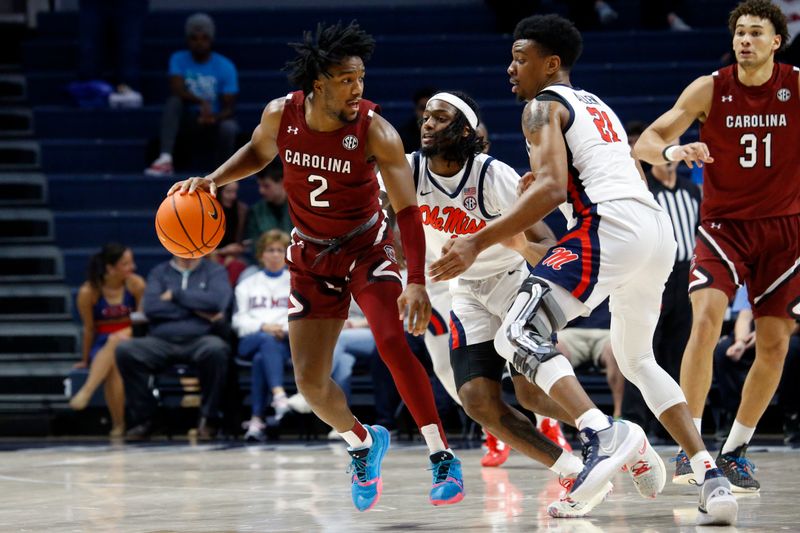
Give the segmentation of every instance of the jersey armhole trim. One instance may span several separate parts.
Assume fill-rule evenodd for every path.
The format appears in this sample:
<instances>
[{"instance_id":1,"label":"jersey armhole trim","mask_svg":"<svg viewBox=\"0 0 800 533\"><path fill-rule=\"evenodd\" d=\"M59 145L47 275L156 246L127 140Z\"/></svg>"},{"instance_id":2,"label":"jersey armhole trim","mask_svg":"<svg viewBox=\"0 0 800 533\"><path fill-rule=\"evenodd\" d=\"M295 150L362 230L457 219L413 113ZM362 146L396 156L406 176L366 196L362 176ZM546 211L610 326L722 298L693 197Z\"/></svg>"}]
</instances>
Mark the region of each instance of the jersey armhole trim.
<instances>
[{"instance_id":1,"label":"jersey armhole trim","mask_svg":"<svg viewBox=\"0 0 800 533\"><path fill-rule=\"evenodd\" d=\"M541 101L554 101L560 103L566 107L569 112L570 119L562 131L565 135L573 124L575 117L575 112L573 106L561 95L555 92L546 89L537 95L535 99Z\"/></svg>"},{"instance_id":2,"label":"jersey armhole trim","mask_svg":"<svg viewBox=\"0 0 800 533\"><path fill-rule=\"evenodd\" d=\"M414 151L412 159L412 169L415 191L419 191L419 176L420 158L420 154L418 151Z\"/></svg>"},{"instance_id":3,"label":"jersey armhole trim","mask_svg":"<svg viewBox=\"0 0 800 533\"><path fill-rule=\"evenodd\" d=\"M478 205L481 213L486 220L491 220L497 217L499 215L492 215L485 209L484 196L484 183L485 177L490 165L495 159L492 157L488 157L481 169L479 176L477 185L478 189L477 193Z\"/></svg>"}]
</instances>

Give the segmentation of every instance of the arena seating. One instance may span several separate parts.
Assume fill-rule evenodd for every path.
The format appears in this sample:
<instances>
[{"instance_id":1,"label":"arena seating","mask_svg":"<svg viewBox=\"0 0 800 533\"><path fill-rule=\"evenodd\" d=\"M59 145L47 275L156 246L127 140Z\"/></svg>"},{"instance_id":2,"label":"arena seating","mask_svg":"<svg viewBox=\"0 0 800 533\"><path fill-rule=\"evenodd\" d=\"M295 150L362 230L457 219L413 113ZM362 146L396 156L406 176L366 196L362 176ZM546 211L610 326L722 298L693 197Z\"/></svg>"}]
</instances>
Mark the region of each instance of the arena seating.
<instances>
[{"instance_id":1,"label":"arena seating","mask_svg":"<svg viewBox=\"0 0 800 533\"><path fill-rule=\"evenodd\" d=\"M68 100L64 86L75 78L77 59L77 14L52 13L39 16L39 28L22 46L22 73L0 74L0 100L14 103L33 124L21 127L20 140L0 142L0 154L20 154L0 159L0 185L12 195L3 197L0 213L0 303L15 313L0 313L0 336L11 340L0 344L0 412L27 394L30 406L64 408L60 381L79 356L79 329L74 320L73 294L84 278L85 261L104 241L115 240L132 245L141 274L168 257L158 244L153 228L154 211L173 179L146 178L141 171L148 165L148 148L157 136L161 106L167 93L166 68L169 53L182 47L183 22L188 13L157 11L148 16L142 60L144 108L133 110L82 110ZM510 92L505 70L510 58L511 37L494 33L494 17L481 2L468 7L377 7L368 9L231 11L214 12L218 35L217 50L231 58L240 70L239 120L246 133L255 125L265 102L289 91L284 73L279 70L292 51L285 43L299 40L301 32L319 21L358 19L378 40L375 56L367 65L366 97L381 104L385 117L398 126L412 115L410 96L418 87L430 85L467 91L478 99L491 134L493 155L523 170L526 164L524 142L519 130L521 107ZM727 30L703 27L688 33L650 32L625 29L585 35L585 50L572 79L611 103L623 121L654 118L668 107L682 87L698 75L714 71L727 48ZM698 27L724 20L729 1L715 0L693 3ZM637 17L636 2L622 1L623 28ZM254 182L244 182L240 196L249 203L258 199ZM554 1L542 4L564 12L560 3ZM14 380L20 376L39 376L28 381Z\"/></svg>"}]
</instances>

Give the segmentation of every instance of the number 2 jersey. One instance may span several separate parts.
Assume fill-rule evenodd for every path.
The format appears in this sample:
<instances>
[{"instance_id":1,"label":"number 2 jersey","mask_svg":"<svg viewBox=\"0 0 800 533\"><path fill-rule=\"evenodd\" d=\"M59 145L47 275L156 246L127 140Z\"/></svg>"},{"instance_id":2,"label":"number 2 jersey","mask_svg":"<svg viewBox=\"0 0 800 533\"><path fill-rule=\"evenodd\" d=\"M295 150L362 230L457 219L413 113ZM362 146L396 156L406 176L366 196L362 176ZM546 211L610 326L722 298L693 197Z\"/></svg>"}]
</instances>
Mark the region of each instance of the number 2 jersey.
<instances>
[{"instance_id":1,"label":"number 2 jersey","mask_svg":"<svg viewBox=\"0 0 800 533\"><path fill-rule=\"evenodd\" d=\"M336 130L328 132L312 131L306 123L304 106L305 96L301 90L287 94L286 100L276 141L284 169L284 187L287 193L291 220L298 229L309 236L326 239L340 237L369 219L379 208L379 187L375 172L375 163L367 161L365 150L368 130L375 113L379 113L380 108L372 102L361 99L357 119Z\"/></svg>"},{"instance_id":2,"label":"number 2 jersey","mask_svg":"<svg viewBox=\"0 0 800 533\"><path fill-rule=\"evenodd\" d=\"M798 92L798 67L775 63L772 77L761 86L745 86L739 81L735 64L713 73L713 96L709 114L700 130L700 139L707 144L714 162L704 166L703 201L701 205L701 220L712 220L721 218L747 220L800 213L800 114L800 96Z\"/></svg>"},{"instance_id":3,"label":"number 2 jersey","mask_svg":"<svg viewBox=\"0 0 800 533\"><path fill-rule=\"evenodd\" d=\"M535 99L557 101L569 109L570 117L563 131L567 149L568 165L568 180L567 201L559 207L567 219L569 229L575 226L580 218L585 218L596 213L597 203L620 199L636 199L657 210L661 210L643 180L632 157L623 125L612 109L596 96L583 90L565 85L555 84L544 88Z\"/></svg>"}]
</instances>

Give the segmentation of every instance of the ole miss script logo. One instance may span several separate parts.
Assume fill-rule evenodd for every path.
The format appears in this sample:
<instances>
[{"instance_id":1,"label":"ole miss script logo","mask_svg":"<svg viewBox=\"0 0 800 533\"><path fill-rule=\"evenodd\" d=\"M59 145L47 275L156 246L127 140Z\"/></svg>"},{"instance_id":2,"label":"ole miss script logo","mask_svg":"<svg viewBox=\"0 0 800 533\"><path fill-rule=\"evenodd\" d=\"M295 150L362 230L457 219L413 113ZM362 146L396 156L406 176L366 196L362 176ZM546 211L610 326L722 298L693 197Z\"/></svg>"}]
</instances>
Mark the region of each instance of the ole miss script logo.
<instances>
[{"instance_id":1,"label":"ole miss script logo","mask_svg":"<svg viewBox=\"0 0 800 533\"><path fill-rule=\"evenodd\" d=\"M541 263L545 266L549 266L555 270L560 270L563 265L576 260L580 258L577 254L562 247L553 249L551 255Z\"/></svg>"},{"instance_id":2,"label":"ole miss script logo","mask_svg":"<svg viewBox=\"0 0 800 533\"><path fill-rule=\"evenodd\" d=\"M421 216L423 225L428 225L439 231L452 234L451 236L471 234L476 232L486 225L486 221L474 218L470 216L463 210L457 207L449 206L442 208L438 206L432 207L424 204L420 206Z\"/></svg>"}]
</instances>

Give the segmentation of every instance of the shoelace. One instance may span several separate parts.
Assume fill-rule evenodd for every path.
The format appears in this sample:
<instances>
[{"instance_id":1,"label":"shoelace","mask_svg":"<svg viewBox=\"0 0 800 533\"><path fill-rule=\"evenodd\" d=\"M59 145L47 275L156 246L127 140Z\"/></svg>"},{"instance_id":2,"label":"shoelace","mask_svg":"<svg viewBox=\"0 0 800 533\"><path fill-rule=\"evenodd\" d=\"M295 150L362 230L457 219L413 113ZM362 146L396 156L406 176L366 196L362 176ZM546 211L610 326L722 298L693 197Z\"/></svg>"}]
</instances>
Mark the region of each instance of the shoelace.
<instances>
[{"instance_id":1,"label":"shoelace","mask_svg":"<svg viewBox=\"0 0 800 533\"><path fill-rule=\"evenodd\" d=\"M366 468L367 466L366 457L362 458L352 457L352 461L347 470L347 473L354 473L360 482L367 482L367 475Z\"/></svg>"},{"instance_id":2,"label":"shoelace","mask_svg":"<svg viewBox=\"0 0 800 533\"><path fill-rule=\"evenodd\" d=\"M575 482L575 478L569 477L560 477L558 481L561 486L568 492L570 491Z\"/></svg>"},{"instance_id":3,"label":"shoelace","mask_svg":"<svg viewBox=\"0 0 800 533\"><path fill-rule=\"evenodd\" d=\"M440 483L446 481L449 474L451 464L456 460L453 459L446 460L440 461L432 465L432 467L428 469L434 471L434 483Z\"/></svg>"},{"instance_id":4,"label":"shoelace","mask_svg":"<svg viewBox=\"0 0 800 533\"><path fill-rule=\"evenodd\" d=\"M680 463L688 463L689 461L688 457L685 453L681 453L676 456L669 459L669 462Z\"/></svg>"},{"instance_id":5,"label":"shoelace","mask_svg":"<svg viewBox=\"0 0 800 533\"><path fill-rule=\"evenodd\" d=\"M751 473L756 471L756 468L754 464L744 456L732 456L727 459L731 461L737 465L737 469L743 473L748 477L752 477Z\"/></svg>"}]
</instances>

